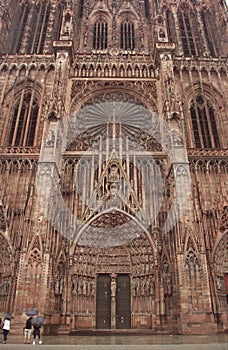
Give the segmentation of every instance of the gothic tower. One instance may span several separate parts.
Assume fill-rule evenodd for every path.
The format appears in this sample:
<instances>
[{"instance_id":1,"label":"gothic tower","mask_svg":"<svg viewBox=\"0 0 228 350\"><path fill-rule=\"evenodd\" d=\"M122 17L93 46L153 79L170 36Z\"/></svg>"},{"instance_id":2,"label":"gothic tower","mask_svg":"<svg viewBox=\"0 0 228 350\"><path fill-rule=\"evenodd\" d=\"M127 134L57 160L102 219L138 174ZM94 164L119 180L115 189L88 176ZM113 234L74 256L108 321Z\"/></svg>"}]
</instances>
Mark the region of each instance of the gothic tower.
<instances>
[{"instance_id":1,"label":"gothic tower","mask_svg":"<svg viewBox=\"0 0 228 350\"><path fill-rule=\"evenodd\" d=\"M227 330L228 264L228 251L227 142L228 138L227 107L228 82L227 77L228 32L226 0L5 0L0 3L0 241L0 312L11 312L14 316L14 329L21 329L27 308L36 308L45 317L45 331L66 332L100 329L116 330L121 329L150 329L152 333L170 332L174 334L223 332Z\"/></svg>"}]
</instances>

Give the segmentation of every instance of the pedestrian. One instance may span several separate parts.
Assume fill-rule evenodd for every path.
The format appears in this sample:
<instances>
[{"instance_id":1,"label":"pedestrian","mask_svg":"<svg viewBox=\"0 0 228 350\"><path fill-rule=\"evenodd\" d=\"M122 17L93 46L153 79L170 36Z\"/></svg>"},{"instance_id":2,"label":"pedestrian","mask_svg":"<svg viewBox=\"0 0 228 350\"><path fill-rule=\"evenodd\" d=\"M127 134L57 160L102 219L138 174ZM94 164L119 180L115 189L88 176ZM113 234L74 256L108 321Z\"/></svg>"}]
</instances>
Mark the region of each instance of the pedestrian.
<instances>
[{"instance_id":1,"label":"pedestrian","mask_svg":"<svg viewBox=\"0 0 228 350\"><path fill-rule=\"evenodd\" d=\"M32 321L33 317L29 317L26 321L25 327L24 330L24 344L30 344L31 335L32 329Z\"/></svg>"},{"instance_id":2,"label":"pedestrian","mask_svg":"<svg viewBox=\"0 0 228 350\"><path fill-rule=\"evenodd\" d=\"M2 326L3 332L3 344L6 344L7 342L7 337L10 330L10 324L11 322L9 318L5 318L3 321L3 328Z\"/></svg>"},{"instance_id":3,"label":"pedestrian","mask_svg":"<svg viewBox=\"0 0 228 350\"><path fill-rule=\"evenodd\" d=\"M37 336L39 340L39 344L42 344L40 332L41 324L40 326L34 325L33 326L33 345L37 344L36 343L36 336Z\"/></svg>"}]
</instances>

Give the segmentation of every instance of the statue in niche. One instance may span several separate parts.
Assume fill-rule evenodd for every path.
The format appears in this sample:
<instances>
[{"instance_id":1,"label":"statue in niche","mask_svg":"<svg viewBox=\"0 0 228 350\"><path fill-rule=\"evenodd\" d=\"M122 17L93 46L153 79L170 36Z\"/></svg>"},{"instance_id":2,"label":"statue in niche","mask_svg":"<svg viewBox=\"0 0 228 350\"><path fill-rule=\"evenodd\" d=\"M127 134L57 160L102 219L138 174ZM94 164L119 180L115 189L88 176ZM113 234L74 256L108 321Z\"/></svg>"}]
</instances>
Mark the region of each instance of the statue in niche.
<instances>
[{"instance_id":1,"label":"statue in niche","mask_svg":"<svg viewBox=\"0 0 228 350\"><path fill-rule=\"evenodd\" d=\"M0 286L0 296L4 296L8 295L9 289L9 285L8 281L3 282Z\"/></svg>"},{"instance_id":2,"label":"statue in niche","mask_svg":"<svg viewBox=\"0 0 228 350\"><path fill-rule=\"evenodd\" d=\"M65 17L63 29L63 34L61 35L65 36L69 36L70 34L70 25L71 17L69 13L67 13Z\"/></svg>"},{"instance_id":3,"label":"statue in niche","mask_svg":"<svg viewBox=\"0 0 228 350\"><path fill-rule=\"evenodd\" d=\"M110 189L110 198L111 200L115 198L116 198L117 194L117 186L114 182L114 184L111 184Z\"/></svg>"},{"instance_id":4,"label":"statue in niche","mask_svg":"<svg viewBox=\"0 0 228 350\"><path fill-rule=\"evenodd\" d=\"M164 40L166 36L164 30L160 28L159 33L159 39Z\"/></svg>"},{"instance_id":5,"label":"statue in niche","mask_svg":"<svg viewBox=\"0 0 228 350\"><path fill-rule=\"evenodd\" d=\"M141 290L140 281L140 277L137 278L136 291L136 295L139 296L140 296L141 292L140 294Z\"/></svg>"},{"instance_id":6,"label":"statue in niche","mask_svg":"<svg viewBox=\"0 0 228 350\"><path fill-rule=\"evenodd\" d=\"M63 292L63 276L60 276L56 279L54 287L54 291L56 295L61 295Z\"/></svg>"},{"instance_id":7,"label":"statue in niche","mask_svg":"<svg viewBox=\"0 0 228 350\"><path fill-rule=\"evenodd\" d=\"M79 279L78 288L78 294L81 295L83 294L83 282L81 278Z\"/></svg>"},{"instance_id":8,"label":"statue in niche","mask_svg":"<svg viewBox=\"0 0 228 350\"><path fill-rule=\"evenodd\" d=\"M145 281L144 277L141 277L141 295L144 296L145 294Z\"/></svg>"},{"instance_id":9,"label":"statue in niche","mask_svg":"<svg viewBox=\"0 0 228 350\"><path fill-rule=\"evenodd\" d=\"M216 282L218 290L221 290L222 288L221 279L218 277L217 276Z\"/></svg>"},{"instance_id":10,"label":"statue in niche","mask_svg":"<svg viewBox=\"0 0 228 350\"><path fill-rule=\"evenodd\" d=\"M173 99L174 97L174 79L172 77L168 77L166 81L166 86L167 92L169 96L170 99Z\"/></svg>"},{"instance_id":11,"label":"statue in niche","mask_svg":"<svg viewBox=\"0 0 228 350\"><path fill-rule=\"evenodd\" d=\"M115 297L116 293L116 283L115 279L112 279L111 284L111 296L114 297Z\"/></svg>"},{"instance_id":12,"label":"statue in niche","mask_svg":"<svg viewBox=\"0 0 228 350\"><path fill-rule=\"evenodd\" d=\"M82 294L85 295L87 294L87 282L85 276L82 281Z\"/></svg>"},{"instance_id":13,"label":"statue in niche","mask_svg":"<svg viewBox=\"0 0 228 350\"><path fill-rule=\"evenodd\" d=\"M155 295L155 284L151 276L150 281L150 286L149 293L151 296Z\"/></svg>"},{"instance_id":14,"label":"statue in niche","mask_svg":"<svg viewBox=\"0 0 228 350\"><path fill-rule=\"evenodd\" d=\"M132 293L134 297L137 295L137 284L135 279L133 283Z\"/></svg>"},{"instance_id":15,"label":"statue in niche","mask_svg":"<svg viewBox=\"0 0 228 350\"><path fill-rule=\"evenodd\" d=\"M48 136L45 141L45 146L50 147L54 147L55 141L55 134L53 130L50 130Z\"/></svg>"},{"instance_id":16,"label":"statue in niche","mask_svg":"<svg viewBox=\"0 0 228 350\"><path fill-rule=\"evenodd\" d=\"M73 275L75 276L72 276L72 293L73 295L77 295L78 291L78 285L77 276Z\"/></svg>"},{"instance_id":17,"label":"statue in niche","mask_svg":"<svg viewBox=\"0 0 228 350\"><path fill-rule=\"evenodd\" d=\"M69 36L70 34L69 26L67 24L64 29L63 36Z\"/></svg>"},{"instance_id":18,"label":"statue in niche","mask_svg":"<svg viewBox=\"0 0 228 350\"><path fill-rule=\"evenodd\" d=\"M145 284L145 292L146 296L149 296L150 294L150 280L148 277Z\"/></svg>"},{"instance_id":19,"label":"statue in niche","mask_svg":"<svg viewBox=\"0 0 228 350\"><path fill-rule=\"evenodd\" d=\"M60 276L59 285L59 294L62 294L63 292L63 284L64 286L63 276Z\"/></svg>"},{"instance_id":20,"label":"statue in niche","mask_svg":"<svg viewBox=\"0 0 228 350\"><path fill-rule=\"evenodd\" d=\"M85 25L84 36L84 45L86 48L88 41L88 25Z\"/></svg>"},{"instance_id":21,"label":"statue in niche","mask_svg":"<svg viewBox=\"0 0 228 350\"><path fill-rule=\"evenodd\" d=\"M197 311L199 308L199 296L197 291L192 291L192 306L193 310Z\"/></svg>"},{"instance_id":22,"label":"statue in niche","mask_svg":"<svg viewBox=\"0 0 228 350\"><path fill-rule=\"evenodd\" d=\"M110 182L114 182L119 181L119 177L118 168L116 164L112 164L111 167L110 171L109 180Z\"/></svg>"},{"instance_id":23,"label":"statue in niche","mask_svg":"<svg viewBox=\"0 0 228 350\"><path fill-rule=\"evenodd\" d=\"M91 280L90 287L90 295L93 296L95 295L95 284L93 280Z\"/></svg>"},{"instance_id":24,"label":"statue in niche","mask_svg":"<svg viewBox=\"0 0 228 350\"><path fill-rule=\"evenodd\" d=\"M172 130L172 138L173 144L174 146L178 146L183 145L183 141L181 137L177 131L176 130Z\"/></svg>"}]
</instances>

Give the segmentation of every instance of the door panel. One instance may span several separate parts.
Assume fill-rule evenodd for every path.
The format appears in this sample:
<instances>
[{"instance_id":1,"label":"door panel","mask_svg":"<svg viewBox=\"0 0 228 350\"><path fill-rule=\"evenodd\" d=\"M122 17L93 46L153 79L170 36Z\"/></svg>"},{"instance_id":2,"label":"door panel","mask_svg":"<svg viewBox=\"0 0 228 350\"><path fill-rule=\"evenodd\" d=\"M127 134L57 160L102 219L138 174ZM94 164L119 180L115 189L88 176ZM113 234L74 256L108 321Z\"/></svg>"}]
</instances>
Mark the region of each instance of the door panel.
<instances>
[{"instance_id":1,"label":"door panel","mask_svg":"<svg viewBox=\"0 0 228 350\"><path fill-rule=\"evenodd\" d=\"M97 276L97 280L96 299L96 328L99 329L110 329L111 327L111 277L106 274L102 274Z\"/></svg>"},{"instance_id":2,"label":"door panel","mask_svg":"<svg viewBox=\"0 0 228 350\"><path fill-rule=\"evenodd\" d=\"M131 328L131 304L130 283L130 279L129 275L123 274L121 274L117 276L117 281L116 279L117 284L116 295L116 328L119 329L127 329Z\"/></svg>"}]
</instances>

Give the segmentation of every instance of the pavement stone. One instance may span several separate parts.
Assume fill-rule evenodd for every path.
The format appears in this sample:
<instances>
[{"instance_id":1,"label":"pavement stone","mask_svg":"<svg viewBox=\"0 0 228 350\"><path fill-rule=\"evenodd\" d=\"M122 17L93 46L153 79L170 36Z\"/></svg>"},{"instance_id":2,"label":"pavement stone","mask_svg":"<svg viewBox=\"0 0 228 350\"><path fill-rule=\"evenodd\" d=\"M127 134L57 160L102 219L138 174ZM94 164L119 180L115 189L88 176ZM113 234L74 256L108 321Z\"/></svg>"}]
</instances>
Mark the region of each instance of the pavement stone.
<instances>
[{"instance_id":1,"label":"pavement stone","mask_svg":"<svg viewBox=\"0 0 228 350\"><path fill-rule=\"evenodd\" d=\"M8 344L0 344L0 349L11 350L33 350L37 348L45 350L122 350L228 350L228 334L194 336L185 335L187 336L180 336L176 335L172 336L167 335L141 336L143 335L131 336L122 336L124 335L109 336L44 336L42 345L23 344L23 337L18 335L8 334Z\"/></svg>"},{"instance_id":2,"label":"pavement stone","mask_svg":"<svg viewBox=\"0 0 228 350\"><path fill-rule=\"evenodd\" d=\"M228 350L228 343L226 344L211 344L179 345L100 345L59 345L39 345L33 346L34 345L13 344L1 344L0 349L15 350L34 350L37 346L43 349L47 350L51 349L60 350Z\"/></svg>"}]
</instances>

